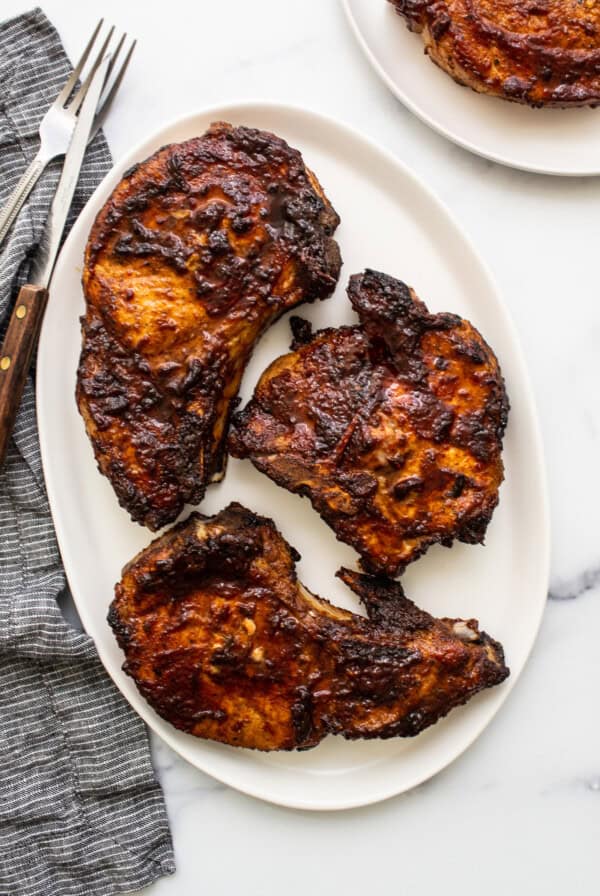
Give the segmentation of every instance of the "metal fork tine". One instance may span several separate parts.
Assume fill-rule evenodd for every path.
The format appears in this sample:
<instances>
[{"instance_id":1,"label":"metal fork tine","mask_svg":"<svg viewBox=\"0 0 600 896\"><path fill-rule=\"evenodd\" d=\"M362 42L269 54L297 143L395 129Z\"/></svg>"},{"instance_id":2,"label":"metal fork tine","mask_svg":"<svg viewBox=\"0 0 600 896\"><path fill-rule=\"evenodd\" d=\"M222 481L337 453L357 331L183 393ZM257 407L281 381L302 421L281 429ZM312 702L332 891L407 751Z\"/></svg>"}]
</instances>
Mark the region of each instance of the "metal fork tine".
<instances>
[{"instance_id":1,"label":"metal fork tine","mask_svg":"<svg viewBox=\"0 0 600 896\"><path fill-rule=\"evenodd\" d=\"M114 98L119 89L136 44L132 44L118 71L115 62L125 45L126 34L119 41L115 52L108 60L106 53L112 40L115 29L111 28L100 50L91 66L91 70L70 103L66 106L89 58L104 23L102 18L98 23L77 65L55 100L40 121L39 132L40 147L10 195L7 202L0 210L0 245L5 238L31 191L50 161L64 155L67 151L78 120L78 112L92 83L99 85L92 79L102 64L102 83L100 101L96 103L96 112L88 144L103 124ZM111 87L110 80L115 72L117 73ZM98 96L94 90L94 100Z\"/></svg>"},{"instance_id":2,"label":"metal fork tine","mask_svg":"<svg viewBox=\"0 0 600 896\"><path fill-rule=\"evenodd\" d=\"M126 56L110 89L105 98L102 99L95 118L90 140L94 137L103 124L115 96L118 91L135 48L138 41L134 40L128 51ZM119 45L119 49L124 39L124 37ZM113 63L116 56L116 52L113 58Z\"/></svg>"},{"instance_id":3,"label":"metal fork tine","mask_svg":"<svg viewBox=\"0 0 600 896\"><path fill-rule=\"evenodd\" d=\"M114 26L112 26L83 84L67 108L69 112L75 115L78 111L84 99L95 72L98 66L104 57L113 35L114 31Z\"/></svg>"},{"instance_id":4,"label":"metal fork tine","mask_svg":"<svg viewBox=\"0 0 600 896\"><path fill-rule=\"evenodd\" d=\"M118 57L128 34L124 33L118 43L117 46L112 54L110 62L107 71L104 87L109 83L110 77L113 71Z\"/></svg>"},{"instance_id":5,"label":"metal fork tine","mask_svg":"<svg viewBox=\"0 0 600 896\"><path fill-rule=\"evenodd\" d=\"M59 106L63 106L69 97L86 62L104 21L102 18L98 23L88 43L81 56L80 60L55 101L54 105Z\"/></svg>"}]
</instances>

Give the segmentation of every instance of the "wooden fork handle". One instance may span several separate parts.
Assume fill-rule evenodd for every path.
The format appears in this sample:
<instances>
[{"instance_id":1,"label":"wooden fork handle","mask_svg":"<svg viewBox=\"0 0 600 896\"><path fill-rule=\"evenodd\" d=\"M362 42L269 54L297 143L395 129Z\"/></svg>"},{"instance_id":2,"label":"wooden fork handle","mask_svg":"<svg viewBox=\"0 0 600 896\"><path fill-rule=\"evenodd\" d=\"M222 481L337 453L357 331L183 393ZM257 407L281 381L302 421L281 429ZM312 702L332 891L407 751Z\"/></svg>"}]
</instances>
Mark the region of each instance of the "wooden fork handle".
<instances>
[{"instance_id":1,"label":"wooden fork handle","mask_svg":"<svg viewBox=\"0 0 600 896\"><path fill-rule=\"evenodd\" d=\"M32 357L49 293L45 288L26 284L20 290L0 353L0 468L3 464L8 444L29 371Z\"/></svg>"}]
</instances>

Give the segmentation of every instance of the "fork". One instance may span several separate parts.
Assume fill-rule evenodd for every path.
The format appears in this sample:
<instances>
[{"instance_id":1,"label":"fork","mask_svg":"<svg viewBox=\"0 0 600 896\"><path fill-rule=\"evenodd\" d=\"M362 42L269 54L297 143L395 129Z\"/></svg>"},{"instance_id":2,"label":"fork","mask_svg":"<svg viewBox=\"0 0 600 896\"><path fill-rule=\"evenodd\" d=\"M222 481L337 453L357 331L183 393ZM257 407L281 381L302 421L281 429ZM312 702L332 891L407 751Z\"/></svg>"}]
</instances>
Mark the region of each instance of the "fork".
<instances>
[{"instance_id":1,"label":"fork","mask_svg":"<svg viewBox=\"0 0 600 896\"><path fill-rule=\"evenodd\" d=\"M20 210L45 168L53 159L66 153L77 121L77 116L96 70L106 52L114 32L114 26L109 32L84 82L69 102L70 97L95 43L103 23L102 18L94 31L76 67L42 120L39 129L40 147L35 157L21 178L0 214L0 246L4 240ZM110 88L108 84L126 37L125 33L117 45L108 68L103 92L89 140L91 142L104 121L111 104L119 88L135 46L133 42Z\"/></svg>"}]
</instances>

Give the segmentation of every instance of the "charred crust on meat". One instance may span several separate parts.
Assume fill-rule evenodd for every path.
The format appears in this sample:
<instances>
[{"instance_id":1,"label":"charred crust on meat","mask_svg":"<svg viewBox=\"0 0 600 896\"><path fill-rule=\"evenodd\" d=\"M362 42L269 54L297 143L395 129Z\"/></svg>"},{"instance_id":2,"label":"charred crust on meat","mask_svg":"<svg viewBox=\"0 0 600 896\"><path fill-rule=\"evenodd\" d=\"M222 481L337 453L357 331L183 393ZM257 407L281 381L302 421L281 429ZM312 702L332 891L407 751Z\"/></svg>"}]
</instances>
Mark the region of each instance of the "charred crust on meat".
<instances>
[{"instance_id":1,"label":"charred crust on meat","mask_svg":"<svg viewBox=\"0 0 600 896\"><path fill-rule=\"evenodd\" d=\"M87 309L82 324L83 346L78 370L77 399L101 471L111 480L121 504L135 520L154 530L177 518L186 503L199 503L209 483L222 475L225 461L225 440L242 373L258 337L282 314L301 303L327 298L336 285L341 263L338 246L332 238L339 219L314 175L305 167L300 153L271 133L217 122L201 137L165 147L127 171L94 222L87 245L83 279Z\"/></svg>"},{"instance_id":2,"label":"charred crust on meat","mask_svg":"<svg viewBox=\"0 0 600 896\"><path fill-rule=\"evenodd\" d=\"M503 478L502 443L509 407L501 371L493 351L470 323L449 313L432 314L407 285L384 274L370 270L350 278L348 293L361 324L311 333L295 323L293 350L265 370L248 405L233 418L228 450L237 457L246 458L278 484L309 499L340 540L352 545L359 553L366 572L396 576L434 544L450 546L454 540L481 544L498 499L498 490Z\"/></svg>"},{"instance_id":3,"label":"charred crust on meat","mask_svg":"<svg viewBox=\"0 0 600 896\"><path fill-rule=\"evenodd\" d=\"M293 350L311 341L313 332L312 323L298 316L292 316L290 319L290 328L292 332L292 341L290 347Z\"/></svg>"},{"instance_id":4,"label":"charred crust on meat","mask_svg":"<svg viewBox=\"0 0 600 896\"><path fill-rule=\"evenodd\" d=\"M594 107L600 102L600 9L597 3L577 0L544 0L538 3L527 0L389 0L412 31L421 34L428 56L457 82L476 91L538 108L544 106L569 107L588 105Z\"/></svg>"},{"instance_id":5,"label":"charred crust on meat","mask_svg":"<svg viewBox=\"0 0 600 896\"><path fill-rule=\"evenodd\" d=\"M107 618L125 655L124 669L156 712L180 730L228 744L262 750L309 749L331 733L350 739L413 736L483 689L500 683L509 674L500 645L479 629L475 620L435 619L406 598L399 583L377 576L367 576L345 569L340 571L341 579L364 601L369 619L343 610L308 592L295 576L296 551L283 539L273 522L234 503L212 518L195 513L152 542L125 567Z\"/></svg>"}]
</instances>

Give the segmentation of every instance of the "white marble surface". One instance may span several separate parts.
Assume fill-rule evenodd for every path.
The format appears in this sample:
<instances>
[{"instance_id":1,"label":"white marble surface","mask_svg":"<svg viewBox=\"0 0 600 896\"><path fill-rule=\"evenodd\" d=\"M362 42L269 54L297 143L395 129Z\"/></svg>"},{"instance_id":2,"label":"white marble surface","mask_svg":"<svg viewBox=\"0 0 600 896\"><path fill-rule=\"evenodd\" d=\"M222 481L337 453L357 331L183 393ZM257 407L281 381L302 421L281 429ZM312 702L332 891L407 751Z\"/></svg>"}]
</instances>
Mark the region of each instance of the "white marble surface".
<instances>
[{"instance_id":1,"label":"white marble surface","mask_svg":"<svg viewBox=\"0 0 600 896\"><path fill-rule=\"evenodd\" d=\"M411 166L447 203L491 267L516 322L528 358L546 446L553 530L552 585L546 615L530 662L506 705L476 744L452 766L415 791L370 808L343 813L311 814L272 807L238 794L196 771L155 740L153 756L166 792L178 867L177 874L144 892L151 896L229 896L240 891L249 896L336 892L357 896L367 889L422 896L444 891L462 896L520 894L598 894L598 842L600 838L600 650L598 646L600 627L600 414L598 348L600 337L600 278L598 274L600 219L600 179L565 180L519 173L479 159L443 140L414 118L381 85L358 50L336 0L248 0L127 3L105 0L97 10L66 0L47 0L43 8L59 29L68 51L74 56L99 12L139 37L139 48L106 131L115 158L165 121L206 105L244 98L288 101L336 116L369 134ZM30 8L23 0L2 0L2 18Z\"/></svg>"}]
</instances>

